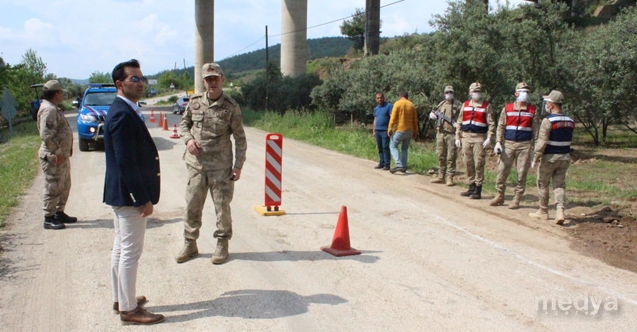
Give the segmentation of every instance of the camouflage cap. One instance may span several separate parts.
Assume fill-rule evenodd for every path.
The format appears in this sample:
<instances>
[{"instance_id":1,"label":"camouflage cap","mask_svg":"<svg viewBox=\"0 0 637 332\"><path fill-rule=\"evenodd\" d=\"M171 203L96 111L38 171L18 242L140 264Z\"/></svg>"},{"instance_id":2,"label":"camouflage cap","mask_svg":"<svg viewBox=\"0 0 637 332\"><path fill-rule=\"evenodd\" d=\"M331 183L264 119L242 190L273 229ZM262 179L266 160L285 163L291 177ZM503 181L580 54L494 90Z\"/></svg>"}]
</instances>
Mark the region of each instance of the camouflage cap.
<instances>
[{"instance_id":1,"label":"camouflage cap","mask_svg":"<svg viewBox=\"0 0 637 332\"><path fill-rule=\"evenodd\" d=\"M65 91L59 81L55 80L48 80L43 86L43 91Z\"/></svg>"},{"instance_id":2,"label":"camouflage cap","mask_svg":"<svg viewBox=\"0 0 637 332\"><path fill-rule=\"evenodd\" d=\"M479 82L475 82L471 84L469 89L471 93L472 92L481 92L481 84Z\"/></svg>"},{"instance_id":3,"label":"camouflage cap","mask_svg":"<svg viewBox=\"0 0 637 332\"><path fill-rule=\"evenodd\" d=\"M454 92L454 90L453 86L449 86L451 85L447 86L446 86L444 90L445 93L450 92Z\"/></svg>"},{"instance_id":4,"label":"camouflage cap","mask_svg":"<svg viewBox=\"0 0 637 332\"><path fill-rule=\"evenodd\" d=\"M211 76L224 76L221 67L216 63L207 63L203 65L202 70L202 78L204 79Z\"/></svg>"},{"instance_id":5,"label":"camouflage cap","mask_svg":"<svg viewBox=\"0 0 637 332\"><path fill-rule=\"evenodd\" d=\"M548 102L550 102L558 104L562 104L564 99L564 98L563 94L559 91L555 90L552 90L548 96L543 96L544 100Z\"/></svg>"},{"instance_id":6,"label":"camouflage cap","mask_svg":"<svg viewBox=\"0 0 637 332\"><path fill-rule=\"evenodd\" d=\"M516 85L516 91L521 91L525 90L527 91L531 91L531 89L528 85L528 84L524 82L521 82Z\"/></svg>"}]
</instances>

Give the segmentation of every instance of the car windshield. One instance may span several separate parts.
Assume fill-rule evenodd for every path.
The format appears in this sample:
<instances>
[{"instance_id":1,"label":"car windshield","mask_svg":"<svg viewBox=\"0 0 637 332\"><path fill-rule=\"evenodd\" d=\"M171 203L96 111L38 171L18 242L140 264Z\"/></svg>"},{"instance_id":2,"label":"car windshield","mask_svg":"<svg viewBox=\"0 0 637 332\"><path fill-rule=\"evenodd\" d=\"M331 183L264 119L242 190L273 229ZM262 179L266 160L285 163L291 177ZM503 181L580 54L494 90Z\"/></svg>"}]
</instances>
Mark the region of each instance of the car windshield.
<instances>
[{"instance_id":1,"label":"car windshield","mask_svg":"<svg viewBox=\"0 0 637 332\"><path fill-rule=\"evenodd\" d=\"M189 98L183 98L183 102L188 102L189 100Z\"/></svg>"},{"instance_id":2,"label":"car windshield","mask_svg":"<svg viewBox=\"0 0 637 332\"><path fill-rule=\"evenodd\" d=\"M110 106L114 100L116 98L117 94L113 92L96 92L87 94L84 100L84 106Z\"/></svg>"}]
</instances>

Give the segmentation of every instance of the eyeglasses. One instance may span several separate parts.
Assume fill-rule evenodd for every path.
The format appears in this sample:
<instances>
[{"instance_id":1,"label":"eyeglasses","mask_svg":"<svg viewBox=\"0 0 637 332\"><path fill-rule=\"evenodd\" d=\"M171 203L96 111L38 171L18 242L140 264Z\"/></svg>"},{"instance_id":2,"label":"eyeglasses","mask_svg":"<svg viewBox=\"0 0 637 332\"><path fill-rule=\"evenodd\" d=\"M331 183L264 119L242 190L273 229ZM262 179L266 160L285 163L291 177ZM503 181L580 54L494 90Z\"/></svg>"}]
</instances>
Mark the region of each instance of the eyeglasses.
<instances>
[{"instance_id":1,"label":"eyeglasses","mask_svg":"<svg viewBox=\"0 0 637 332\"><path fill-rule=\"evenodd\" d=\"M147 78L145 77L132 76L131 75L130 80L126 80L129 82L138 83L147 83Z\"/></svg>"}]
</instances>

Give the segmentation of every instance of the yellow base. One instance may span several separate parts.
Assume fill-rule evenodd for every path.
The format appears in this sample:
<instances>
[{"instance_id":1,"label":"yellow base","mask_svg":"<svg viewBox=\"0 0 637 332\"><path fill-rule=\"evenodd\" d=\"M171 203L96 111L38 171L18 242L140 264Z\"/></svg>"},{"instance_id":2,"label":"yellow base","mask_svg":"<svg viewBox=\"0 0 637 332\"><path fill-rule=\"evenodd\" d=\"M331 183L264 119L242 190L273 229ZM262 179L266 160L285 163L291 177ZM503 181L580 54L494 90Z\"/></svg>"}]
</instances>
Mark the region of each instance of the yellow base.
<instances>
[{"instance_id":1,"label":"yellow base","mask_svg":"<svg viewBox=\"0 0 637 332\"><path fill-rule=\"evenodd\" d=\"M268 211L266 206L261 206L255 205L254 208L257 212L263 216L276 216L285 215L285 211L279 208L278 211L275 211L272 207L270 211Z\"/></svg>"}]
</instances>

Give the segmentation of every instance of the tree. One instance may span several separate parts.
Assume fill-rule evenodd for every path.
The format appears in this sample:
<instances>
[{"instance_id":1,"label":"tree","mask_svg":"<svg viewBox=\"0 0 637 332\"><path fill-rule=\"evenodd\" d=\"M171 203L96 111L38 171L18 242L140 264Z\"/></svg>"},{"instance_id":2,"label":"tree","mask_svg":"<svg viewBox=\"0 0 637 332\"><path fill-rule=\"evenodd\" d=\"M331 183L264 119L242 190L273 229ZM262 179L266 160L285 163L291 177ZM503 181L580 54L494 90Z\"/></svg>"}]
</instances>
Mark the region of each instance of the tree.
<instances>
[{"instance_id":1,"label":"tree","mask_svg":"<svg viewBox=\"0 0 637 332\"><path fill-rule=\"evenodd\" d=\"M366 22L364 9L360 8L356 8L354 15L350 19L346 20L342 23L340 27L342 35L347 36L353 43L353 48L356 50L362 50L364 46L365 24Z\"/></svg>"},{"instance_id":2,"label":"tree","mask_svg":"<svg viewBox=\"0 0 637 332\"><path fill-rule=\"evenodd\" d=\"M106 72L95 71L90 75L89 79L89 83L113 83L111 74L110 74Z\"/></svg>"}]
</instances>

